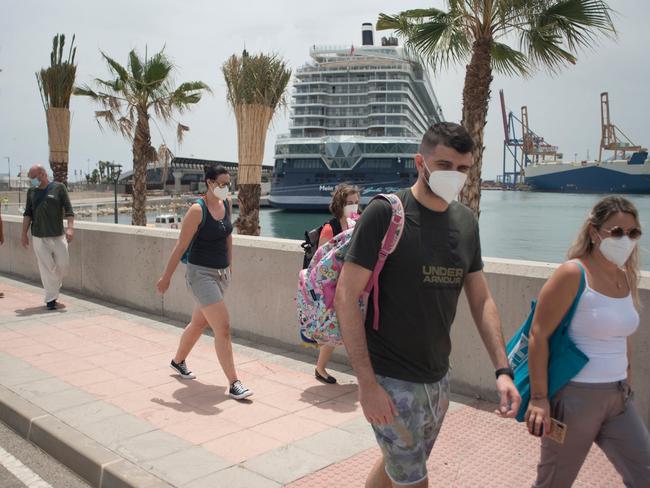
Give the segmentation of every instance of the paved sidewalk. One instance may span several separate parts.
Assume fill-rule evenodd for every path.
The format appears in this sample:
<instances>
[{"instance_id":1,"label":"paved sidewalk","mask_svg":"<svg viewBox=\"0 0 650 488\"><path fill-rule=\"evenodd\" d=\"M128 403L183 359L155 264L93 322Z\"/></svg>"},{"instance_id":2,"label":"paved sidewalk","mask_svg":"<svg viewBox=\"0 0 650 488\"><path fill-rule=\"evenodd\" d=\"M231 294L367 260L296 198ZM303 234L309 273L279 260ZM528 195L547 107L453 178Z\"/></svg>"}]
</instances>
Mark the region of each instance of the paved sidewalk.
<instances>
[{"instance_id":1,"label":"paved sidewalk","mask_svg":"<svg viewBox=\"0 0 650 488\"><path fill-rule=\"evenodd\" d=\"M373 435L360 411L354 379L345 365L331 368L340 385L324 385L313 379L313 360L308 356L237 339L233 349L240 379L256 393L249 402L237 402L226 397L226 381L216 360L210 336L203 337L187 361L197 380L179 380L168 366L177 344L182 324L118 307L64 295L65 308L52 312L45 311L39 288L0 276L0 290L6 294L0 301L0 418L26 411L25 435L35 442L55 446L55 457L75 466L96 486L148 486L256 488L275 487L360 487L378 454ZM468 401L453 404L430 461L431 486L476 487L524 487L533 482L538 442L526 434L518 423L495 418L487 404ZM618 487L623 485L599 449L594 448L581 472L577 487ZM77 454L89 457L82 464L74 460Z\"/></svg>"}]
</instances>

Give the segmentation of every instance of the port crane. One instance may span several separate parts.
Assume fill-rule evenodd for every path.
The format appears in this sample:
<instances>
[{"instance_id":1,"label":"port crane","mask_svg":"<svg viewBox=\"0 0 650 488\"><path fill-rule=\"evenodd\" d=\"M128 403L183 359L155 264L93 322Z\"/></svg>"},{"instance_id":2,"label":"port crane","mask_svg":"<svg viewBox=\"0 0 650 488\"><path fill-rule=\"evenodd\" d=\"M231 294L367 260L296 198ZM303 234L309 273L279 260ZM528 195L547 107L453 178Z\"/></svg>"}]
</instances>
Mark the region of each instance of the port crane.
<instances>
[{"instance_id":1,"label":"port crane","mask_svg":"<svg viewBox=\"0 0 650 488\"><path fill-rule=\"evenodd\" d=\"M601 121L601 138L598 162L602 162L602 154L604 150L610 151L614 151L614 159L626 159L626 153L645 152L647 153L647 149L633 143L616 125L611 122L610 115L610 108L608 92L604 92L600 94Z\"/></svg>"},{"instance_id":2,"label":"port crane","mask_svg":"<svg viewBox=\"0 0 650 488\"><path fill-rule=\"evenodd\" d=\"M507 112L504 93L501 89L499 92L504 133L503 162L501 182L505 187L515 188L524 184L524 168L530 164L551 160L561 159L561 154L558 153L558 147L550 144L542 137L538 135L530 129L527 106L522 106L520 119L511 111ZM508 154L513 161L512 172L507 169ZM516 130L519 126L521 131Z\"/></svg>"}]
</instances>

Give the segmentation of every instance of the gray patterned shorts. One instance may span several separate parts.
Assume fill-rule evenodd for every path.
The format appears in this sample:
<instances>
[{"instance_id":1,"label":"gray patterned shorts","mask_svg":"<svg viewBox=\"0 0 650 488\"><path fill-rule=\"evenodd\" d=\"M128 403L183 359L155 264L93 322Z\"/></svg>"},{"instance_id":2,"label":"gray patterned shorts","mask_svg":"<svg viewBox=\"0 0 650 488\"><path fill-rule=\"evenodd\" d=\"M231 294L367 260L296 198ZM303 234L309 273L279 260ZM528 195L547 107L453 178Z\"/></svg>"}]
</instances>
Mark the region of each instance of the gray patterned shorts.
<instances>
[{"instance_id":1,"label":"gray patterned shorts","mask_svg":"<svg viewBox=\"0 0 650 488\"><path fill-rule=\"evenodd\" d=\"M387 392L392 399L399 413L392 425L372 425L378 443L383 452L387 474L395 484L408 485L420 482L427 477L426 464L440 429L449 405L449 385L448 374L437 383L414 383L387 377L376 375L378 382Z\"/></svg>"}]
</instances>

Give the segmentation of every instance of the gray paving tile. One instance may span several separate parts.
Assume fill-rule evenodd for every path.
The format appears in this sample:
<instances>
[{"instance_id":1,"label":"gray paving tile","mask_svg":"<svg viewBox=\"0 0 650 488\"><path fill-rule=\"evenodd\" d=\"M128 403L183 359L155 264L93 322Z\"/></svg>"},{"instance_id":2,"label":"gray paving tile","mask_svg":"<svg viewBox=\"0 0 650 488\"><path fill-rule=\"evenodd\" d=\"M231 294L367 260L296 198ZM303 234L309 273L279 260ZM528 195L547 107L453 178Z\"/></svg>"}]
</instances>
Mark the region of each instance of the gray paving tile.
<instances>
[{"instance_id":1,"label":"gray paving tile","mask_svg":"<svg viewBox=\"0 0 650 488\"><path fill-rule=\"evenodd\" d=\"M96 397L83 391L75 389L69 389L56 393L54 393L43 396L34 397L31 401L45 410L52 413L55 413L61 410L72 407L90 403L96 401Z\"/></svg>"},{"instance_id":2,"label":"gray paving tile","mask_svg":"<svg viewBox=\"0 0 650 488\"><path fill-rule=\"evenodd\" d=\"M208 476L194 481L188 484L185 488L214 488L218 487L237 488L281 488L280 484L274 481L264 477L256 473L250 471L240 466L233 466L233 467L223 470Z\"/></svg>"},{"instance_id":3,"label":"gray paving tile","mask_svg":"<svg viewBox=\"0 0 650 488\"><path fill-rule=\"evenodd\" d=\"M187 450L149 461L142 464L142 466L161 478L177 486L183 486L192 481L198 479L227 468L233 464L221 458L199 446L195 446ZM221 486L226 487L230 485L217 485L213 484L212 487Z\"/></svg>"},{"instance_id":4,"label":"gray paving tile","mask_svg":"<svg viewBox=\"0 0 650 488\"><path fill-rule=\"evenodd\" d=\"M361 415L345 422L337 427L342 430L358 436L368 437L374 440L374 431L369 423L363 415Z\"/></svg>"},{"instance_id":5,"label":"gray paving tile","mask_svg":"<svg viewBox=\"0 0 650 488\"><path fill-rule=\"evenodd\" d=\"M29 400L33 400L56 393L74 388L69 384L56 378L49 377L47 378L38 380L19 384L13 386L9 385L11 389L24 398Z\"/></svg>"},{"instance_id":6,"label":"gray paving tile","mask_svg":"<svg viewBox=\"0 0 650 488\"><path fill-rule=\"evenodd\" d=\"M190 449L193 445L173 435L159 430L156 430L119 441L115 447L115 451L122 456L130 460L139 464L146 461L166 456L181 451Z\"/></svg>"},{"instance_id":7,"label":"gray paving tile","mask_svg":"<svg viewBox=\"0 0 650 488\"><path fill-rule=\"evenodd\" d=\"M88 424L82 424L76 428L98 442L110 448L115 448L120 441L151 431L157 430L155 426L136 418L129 414L120 415Z\"/></svg>"},{"instance_id":8,"label":"gray paving tile","mask_svg":"<svg viewBox=\"0 0 650 488\"><path fill-rule=\"evenodd\" d=\"M291 445L287 445L263 454L245 462L242 466L247 469L282 484L286 484L325 467L331 463L321 457Z\"/></svg>"},{"instance_id":9,"label":"gray paving tile","mask_svg":"<svg viewBox=\"0 0 650 488\"><path fill-rule=\"evenodd\" d=\"M333 428L308 437L294 443L293 446L304 450L320 457L332 463L338 462L353 456L372 447L376 444L374 438L367 435L363 436L356 435L346 431L335 428Z\"/></svg>"},{"instance_id":10,"label":"gray paving tile","mask_svg":"<svg viewBox=\"0 0 650 488\"><path fill-rule=\"evenodd\" d=\"M116 416L125 414L124 410L100 400L97 400L93 402L77 406L64 409L57 412L56 416L69 425L75 427L85 424L89 424L107 419Z\"/></svg>"}]
</instances>

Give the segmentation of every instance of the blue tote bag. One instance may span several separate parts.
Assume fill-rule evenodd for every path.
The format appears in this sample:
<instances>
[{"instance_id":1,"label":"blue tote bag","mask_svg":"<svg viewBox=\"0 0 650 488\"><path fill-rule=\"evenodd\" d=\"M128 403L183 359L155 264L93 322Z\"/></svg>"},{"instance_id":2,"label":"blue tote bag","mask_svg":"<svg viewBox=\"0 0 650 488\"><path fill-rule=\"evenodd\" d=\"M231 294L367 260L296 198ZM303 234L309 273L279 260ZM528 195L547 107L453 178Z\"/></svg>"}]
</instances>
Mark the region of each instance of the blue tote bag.
<instances>
[{"instance_id":1,"label":"blue tote bag","mask_svg":"<svg viewBox=\"0 0 650 488\"><path fill-rule=\"evenodd\" d=\"M581 269L581 279L578 292L567 312L549 340L548 385L548 395L549 399L579 373L589 360L587 356L581 351L577 347L569 337L568 330L579 301L585 289L586 279L585 271L581 264L576 262ZM537 301L533 299L529 315L507 344L506 351L510 365L514 373L514 383L520 393L522 400L517 416L518 421L523 422L530 399L530 383L528 361L528 350L529 336Z\"/></svg>"}]
</instances>

